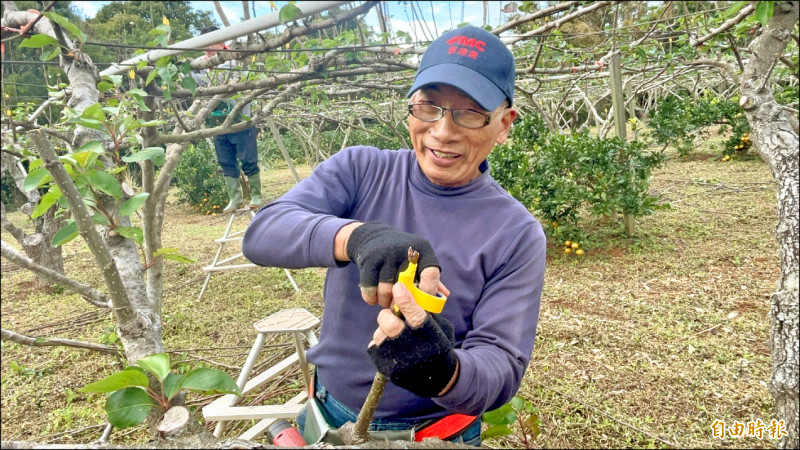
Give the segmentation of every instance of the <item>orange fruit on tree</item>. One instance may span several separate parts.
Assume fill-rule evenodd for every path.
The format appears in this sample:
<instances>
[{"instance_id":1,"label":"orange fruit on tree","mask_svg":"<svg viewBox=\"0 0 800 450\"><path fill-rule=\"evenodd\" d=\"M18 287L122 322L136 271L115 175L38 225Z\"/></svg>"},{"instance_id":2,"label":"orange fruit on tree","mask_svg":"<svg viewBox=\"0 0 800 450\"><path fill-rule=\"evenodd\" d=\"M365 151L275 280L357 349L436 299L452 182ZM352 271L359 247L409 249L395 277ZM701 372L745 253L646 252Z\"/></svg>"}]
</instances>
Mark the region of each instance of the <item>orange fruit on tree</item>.
<instances>
[{"instance_id":1,"label":"orange fruit on tree","mask_svg":"<svg viewBox=\"0 0 800 450\"><path fill-rule=\"evenodd\" d=\"M577 249L579 248L579 244L577 242L573 242L571 245L572 250L573 249Z\"/></svg>"},{"instance_id":2,"label":"orange fruit on tree","mask_svg":"<svg viewBox=\"0 0 800 450\"><path fill-rule=\"evenodd\" d=\"M584 254L584 250L582 249L577 249L575 252L576 255L582 255Z\"/></svg>"},{"instance_id":3,"label":"orange fruit on tree","mask_svg":"<svg viewBox=\"0 0 800 450\"><path fill-rule=\"evenodd\" d=\"M564 244L566 247L570 247L571 245L571 241L568 240L564 242Z\"/></svg>"},{"instance_id":4,"label":"orange fruit on tree","mask_svg":"<svg viewBox=\"0 0 800 450\"><path fill-rule=\"evenodd\" d=\"M564 252L568 254L572 252L572 249L570 248L565 248Z\"/></svg>"}]
</instances>

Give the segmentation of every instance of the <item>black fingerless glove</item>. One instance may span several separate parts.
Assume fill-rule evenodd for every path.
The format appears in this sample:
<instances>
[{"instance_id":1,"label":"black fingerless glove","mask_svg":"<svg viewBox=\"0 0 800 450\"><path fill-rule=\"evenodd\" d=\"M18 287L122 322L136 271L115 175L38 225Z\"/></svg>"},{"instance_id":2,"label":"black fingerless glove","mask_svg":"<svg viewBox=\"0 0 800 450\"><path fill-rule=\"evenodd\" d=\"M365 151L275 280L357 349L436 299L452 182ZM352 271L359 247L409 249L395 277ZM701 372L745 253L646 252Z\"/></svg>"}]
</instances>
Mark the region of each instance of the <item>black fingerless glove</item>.
<instances>
[{"instance_id":1,"label":"black fingerless glove","mask_svg":"<svg viewBox=\"0 0 800 450\"><path fill-rule=\"evenodd\" d=\"M454 351L455 340L453 326L444 318L428 314L426 320L416 329L410 328L407 323L401 334L394 338L388 338L378 346L370 346L367 351L377 369L396 385L405 389L421 397L436 397L450 382L457 368L458 359Z\"/></svg>"},{"instance_id":2,"label":"black fingerless glove","mask_svg":"<svg viewBox=\"0 0 800 450\"><path fill-rule=\"evenodd\" d=\"M396 282L398 278L398 272L407 266L409 246L419 253L418 272L430 266L440 267L439 263L429 242L425 239L416 235L404 232L385 224L377 222L368 222L354 229L350 236L346 248L347 256L360 268L360 286L367 287L377 286L379 282Z\"/></svg>"}]
</instances>

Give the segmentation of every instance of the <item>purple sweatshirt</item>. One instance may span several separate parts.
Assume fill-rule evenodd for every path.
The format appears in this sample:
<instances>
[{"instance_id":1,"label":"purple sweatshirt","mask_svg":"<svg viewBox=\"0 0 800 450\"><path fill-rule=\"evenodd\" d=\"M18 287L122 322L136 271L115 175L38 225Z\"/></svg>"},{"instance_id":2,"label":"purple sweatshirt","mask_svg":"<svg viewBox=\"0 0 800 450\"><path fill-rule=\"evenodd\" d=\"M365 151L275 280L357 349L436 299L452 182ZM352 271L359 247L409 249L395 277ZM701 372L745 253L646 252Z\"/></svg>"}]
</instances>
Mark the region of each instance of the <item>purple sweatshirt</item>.
<instances>
[{"instance_id":1,"label":"purple sweatshirt","mask_svg":"<svg viewBox=\"0 0 800 450\"><path fill-rule=\"evenodd\" d=\"M521 204L506 192L490 177L487 160L481 164L481 175L466 186L448 189L431 183L422 172L412 150L382 150L372 147L357 146L343 149L324 162L286 194L260 209L246 231L242 246L244 255L255 264L283 268L328 267L324 288L324 311L318 345L308 350L307 359L316 366L319 379L332 396L358 413L377 371L365 350L377 326L376 320L380 307L367 305L360 296L358 266L334 260L334 237L341 227L354 221L378 221L429 240L441 265L441 280L451 293L441 314L453 324L461 374L452 389L441 397L421 398L388 382L374 418L397 418L410 421L441 417L453 413L478 415L507 403L517 392L533 349L545 271L546 242L541 226Z\"/></svg>"}]
</instances>

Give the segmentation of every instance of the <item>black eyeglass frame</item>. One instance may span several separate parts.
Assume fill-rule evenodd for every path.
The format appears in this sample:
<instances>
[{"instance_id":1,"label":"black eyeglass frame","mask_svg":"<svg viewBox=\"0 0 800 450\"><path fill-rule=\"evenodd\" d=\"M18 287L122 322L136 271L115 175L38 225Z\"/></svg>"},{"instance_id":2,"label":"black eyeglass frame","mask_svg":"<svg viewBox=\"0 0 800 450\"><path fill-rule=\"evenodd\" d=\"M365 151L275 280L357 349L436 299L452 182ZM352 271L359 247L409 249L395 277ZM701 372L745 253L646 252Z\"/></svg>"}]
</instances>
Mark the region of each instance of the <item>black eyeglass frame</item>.
<instances>
[{"instance_id":1,"label":"black eyeglass frame","mask_svg":"<svg viewBox=\"0 0 800 450\"><path fill-rule=\"evenodd\" d=\"M495 114L487 114L470 109L455 109L440 107L440 106L428 103L412 103L408 105L408 114L422 121L430 123L435 122L442 119L446 111L451 111L451 117L456 124L467 129L479 129L488 125ZM484 116L484 123L477 127L468 127L463 125L456 120L454 115L455 111L466 111ZM427 120L419 117L413 114L412 109L415 106L428 106L436 108L440 111L438 119L432 120Z\"/></svg>"}]
</instances>

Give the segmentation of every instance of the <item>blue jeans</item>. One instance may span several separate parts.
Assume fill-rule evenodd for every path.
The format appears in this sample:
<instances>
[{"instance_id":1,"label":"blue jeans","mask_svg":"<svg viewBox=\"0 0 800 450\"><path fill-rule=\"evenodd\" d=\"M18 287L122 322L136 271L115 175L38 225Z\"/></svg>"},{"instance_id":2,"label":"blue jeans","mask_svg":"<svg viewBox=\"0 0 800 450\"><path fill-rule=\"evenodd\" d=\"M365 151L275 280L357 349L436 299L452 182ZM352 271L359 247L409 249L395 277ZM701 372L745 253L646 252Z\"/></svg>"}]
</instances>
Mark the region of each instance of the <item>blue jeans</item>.
<instances>
[{"instance_id":1,"label":"blue jeans","mask_svg":"<svg viewBox=\"0 0 800 450\"><path fill-rule=\"evenodd\" d=\"M320 407L332 423L329 425L339 428L348 421L355 423L359 414L340 402L330 394L315 376L315 396ZM370 423L369 431L394 430L407 430L421 424L417 421L405 421L401 419L375 419ZM481 446L481 420L478 419L460 434L447 440L456 443L462 443L477 447ZM297 416L296 421L302 435L305 424L307 409L303 408Z\"/></svg>"},{"instance_id":2,"label":"blue jeans","mask_svg":"<svg viewBox=\"0 0 800 450\"><path fill-rule=\"evenodd\" d=\"M241 167L242 171L246 176L250 176L259 173L258 160L257 139L256 141L258 130L254 127L237 132L214 136L215 151L219 165L221 166L224 176L238 178L239 176L239 169L237 159L241 162Z\"/></svg>"}]
</instances>

